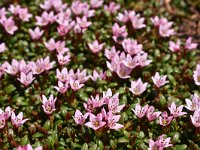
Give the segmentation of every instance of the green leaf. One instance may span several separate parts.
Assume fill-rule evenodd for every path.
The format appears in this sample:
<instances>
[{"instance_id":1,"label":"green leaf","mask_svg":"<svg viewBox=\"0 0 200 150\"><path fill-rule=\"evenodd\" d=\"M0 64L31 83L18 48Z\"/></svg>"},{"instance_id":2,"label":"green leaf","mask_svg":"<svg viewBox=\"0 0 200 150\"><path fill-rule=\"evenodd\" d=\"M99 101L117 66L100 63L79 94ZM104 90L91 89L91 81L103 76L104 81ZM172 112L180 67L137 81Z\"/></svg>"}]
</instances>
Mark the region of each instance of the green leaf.
<instances>
[{"instance_id":1,"label":"green leaf","mask_svg":"<svg viewBox=\"0 0 200 150\"><path fill-rule=\"evenodd\" d=\"M118 140L119 143L128 143L130 141L124 137L120 137Z\"/></svg>"},{"instance_id":2,"label":"green leaf","mask_svg":"<svg viewBox=\"0 0 200 150\"><path fill-rule=\"evenodd\" d=\"M81 149L82 150L88 150L88 144L86 143L84 143Z\"/></svg>"},{"instance_id":3,"label":"green leaf","mask_svg":"<svg viewBox=\"0 0 200 150\"><path fill-rule=\"evenodd\" d=\"M10 84L8 86L4 88L4 91L8 94L9 94L16 90L16 87L14 85Z\"/></svg>"},{"instance_id":4,"label":"green leaf","mask_svg":"<svg viewBox=\"0 0 200 150\"><path fill-rule=\"evenodd\" d=\"M35 138L39 138L44 136L45 135L39 132L38 132L31 137Z\"/></svg>"}]
</instances>

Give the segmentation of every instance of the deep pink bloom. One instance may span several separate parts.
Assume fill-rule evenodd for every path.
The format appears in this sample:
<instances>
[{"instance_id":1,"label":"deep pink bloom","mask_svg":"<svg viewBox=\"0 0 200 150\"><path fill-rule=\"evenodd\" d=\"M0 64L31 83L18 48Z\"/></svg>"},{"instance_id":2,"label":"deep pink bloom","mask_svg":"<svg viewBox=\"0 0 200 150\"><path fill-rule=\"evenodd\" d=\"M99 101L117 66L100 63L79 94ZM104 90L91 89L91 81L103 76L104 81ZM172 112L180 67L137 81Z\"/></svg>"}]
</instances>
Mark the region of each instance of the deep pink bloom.
<instances>
[{"instance_id":1,"label":"deep pink bloom","mask_svg":"<svg viewBox=\"0 0 200 150\"><path fill-rule=\"evenodd\" d=\"M58 81L58 86L54 86L54 88L58 91L63 94L67 92L69 85L69 83L67 82L63 83L62 81Z\"/></svg>"},{"instance_id":2,"label":"deep pink bloom","mask_svg":"<svg viewBox=\"0 0 200 150\"><path fill-rule=\"evenodd\" d=\"M4 52L6 50L6 46L5 43L1 43L0 46L0 53Z\"/></svg>"},{"instance_id":3,"label":"deep pink bloom","mask_svg":"<svg viewBox=\"0 0 200 150\"><path fill-rule=\"evenodd\" d=\"M200 84L200 64L197 64L196 70L193 72L193 76L195 83L195 84L199 86Z\"/></svg>"},{"instance_id":4,"label":"deep pink bloom","mask_svg":"<svg viewBox=\"0 0 200 150\"><path fill-rule=\"evenodd\" d=\"M159 118L159 124L163 126L166 126L170 124L173 118L173 116L168 116L168 113L165 111L164 111Z\"/></svg>"},{"instance_id":5,"label":"deep pink bloom","mask_svg":"<svg viewBox=\"0 0 200 150\"><path fill-rule=\"evenodd\" d=\"M143 83L140 77L137 81L131 81L131 88L128 89L135 95L140 95L141 94L146 90L148 83Z\"/></svg>"},{"instance_id":6,"label":"deep pink bloom","mask_svg":"<svg viewBox=\"0 0 200 150\"><path fill-rule=\"evenodd\" d=\"M191 111L196 111L194 110L200 109L200 98L198 94L194 93L193 98L192 96L192 101L188 99L185 99L186 103L187 106L185 106L187 109Z\"/></svg>"},{"instance_id":7,"label":"deep pink bloom","mask_svg":"<svg viewBox=\"0 0 200 150\"><path fill-rule=\"evenodd\" d=\"M154 112L154 110L155 110L153 106L150 106L147 111L146 116L149 121L153 121L153 120L157 119L162 112L158 111L159 112Z\"/></svg>"},{"instance_id":8,"label":"deep pink bloom","mask_svg":"<svg viewBox=\"0 0 200 150\"><path fill-rule=\"evenodd\" d=\"M135 109L132 109L132 110L135 114L136 116L140 118L140 119L144 117L147 111L149 106L147 105L143 106L145 107L140 107L142 106L138 103L137 105L136 103Z\"/></svg>"},{"instance_id":9,"label":"deep pink bloom","mask_svg":"<svg viewBox=\"0 0 200 150\"><path fill-rule=\"evenodd\" d=\"M68 52L68 54L64 56L63 54L58 54L57 57L58 61L60 65L65 65L69 63L70 61L70 55Z\"/></svg>"},{"instance_id":10,"label":"deep pink bloom","mask_svg":"<svg viewBox=\"0 0 200 150\"><path fill-rule=\"evenodd\" d=\"M190 115L190 117L192 122L194 126L198 128L199 126L200 128L200 111L199 109L195 110L194 114L192 115L194 116Z\"/></svg>"},{"instance_id":11,"label":"deep pink bloom","mask_svg":"<svg viewBox=\"0 0 200 150\"><path fill-rule=\"evenodd\" d=\"M166 75L162 77L160 76L158 72L156 72L155 76L152 77L152 79L157 88L159 88L169 82L170 81L166 81L167 75Z\"/></svg>"},{"instance_id":12,"label":"deep pink bloom","mask_svg":"<svg viewBox=\"0 0 200 150\"><path fill-rule=\"evenodd\" d=\"M196 49L198 45L197 43L192 43L192 38L190 36L186 41L185 45L185 49L189 51L190 50Z\"/></svg>"},{"instance_id":13,"label":"deep pink bloom","mask_svg":"<svg viewBox=\"0 0 200 150\"><path fill-rule=\"evenodd\" d=\"M12 112L11 118L11 122L14 127L17 128L23 124L28 120L30 119L23 119L23 112L21 112L16 116L14 112Z\"/></svg>"},{"instance_id":14,"label":"deep pink bloom","mask_svg":"<svg viewBox=\"0 0 200 150\"><path fill-rule=\"evenodd\" d=\"M28 86L30 83L31 85L31 82L36 78L33 77L33 73L31 72L30 71L27 75L23 72L20 73L20 78L16 78L25 86Z\"/></svg>"},{"instance_id":15,"label":"deep pink bloom","mask_svg":"<svg viewBox=\"0 0 200 150\"><path fill-rule=\"evenodd\" d=\"M176 52L180 51L181 42L179 38L176 42L170 41L169 42L169 48L172 52Z\"/></svg>"},{"instance_id":16,"label":"deep pink bloom","mask_svg":"<svg viewBox=\"0 0 200 150\"><path fill-rule=\"evenodd\" d=\"M102 127L107 123L103 121L102 120L102 114L98 114L96 117L95 115L90 113L90 122L87 122L85 125L95 130L96 130Z\"/></svg>"},{"instance_id":17,"label":"deep pink bloom","mask_svg":"<svg viewBox=\"0 0 200 150\"><path fill-rule=\"evenodd\" d=\"M30 35L33 40L37 40L40 39L44 32L42 29L41 31L39 27L36 27L34 30L30 29L29 28L29 33Z\"/></svg>"},{"instance_id":18,"label":"deep pink bloom","mask_svg":"<svg viewBox=\"0 0 200 150\"><path fill-rule=\"evenodd\" d=\"M131 55L134 55L140 53L144 53L143 50L143 45L142 44L138 44L136 40L130 39L125 39L122 43L122 45L125 51Z\"/></svg>"},{"instance_id":19,"label":"deep pink bloom","mask_svg":"<svg viewBox=\"0 0 200 150\"><path fill-rule=\"evenodd\" d=\"M118 130L124 127L122 124L117 123L119 120L121 116L122 115L113 115L112 112L108 112L107 117L107 125L109 129Z\"/></svg>"},{"instance_id":20,"label":"deep pink bloom","mask_svg":"<svg viewBox=\"0 0 200 150\"><path fill-rule=\"evenodd\" d=\"M12 16L8 18L5 17L1 18L0 22L3 26L7 33L11 34L12 36L17 29L18 31L18 27L16 26Z\"/></svg>"},{"instance_id":21,"label":"deep pink bloom","mask_svg":"<svg viewBox=\"0 0 200 150\"><path fill-rule=\"evenodd\" d=\"M82 125L86 122L85 121L87 118L89 114L90 113L86 113L84 116L80 111L81 110L77 110L76 109L75 114L73 118L74 118L76 124L78 124Z\"/></svg>"},{"instance_id":22,"label":"deep pink bloom","mask_svg":"<svg viewBox=\"0 0 200 150\"><path fill-rule=\"evenodd\" d=\"M92 43L88 43L88 45L90 49L93 53L97 53L101 51L105 43L99 44L100 43L96 40Z\"/></svg>"},{"instance_id":23,"label":"deep pink bloom","mask_svg":"<svg viewBox=\"0 0 200 150\"><path fill-rule=\"evenodd\" d=\"M48 115L52 114L52 111L53 113L56 109L55 108L55 103L57 99L56 97L54 98L52 94L51 94L48 100L47 99L45 95L42 95L42 101L43 105L42 105L44 112Z\"/></svg>"},{"instance_id":24,"label":"deep pink bloom","mask_svg":"<svg viewBox=\"0 0 200 150\"><path fill-rule=\"evenodd\" d=\"M184 106L182 105L181 105L178 107L175 106L177 105L173 102L172 102L170 107L167 108L171 111L170 112L172 116L173 114L174 118L187 114L186 112L182 112L182 110Z\"/></svg>"}]
</instances>

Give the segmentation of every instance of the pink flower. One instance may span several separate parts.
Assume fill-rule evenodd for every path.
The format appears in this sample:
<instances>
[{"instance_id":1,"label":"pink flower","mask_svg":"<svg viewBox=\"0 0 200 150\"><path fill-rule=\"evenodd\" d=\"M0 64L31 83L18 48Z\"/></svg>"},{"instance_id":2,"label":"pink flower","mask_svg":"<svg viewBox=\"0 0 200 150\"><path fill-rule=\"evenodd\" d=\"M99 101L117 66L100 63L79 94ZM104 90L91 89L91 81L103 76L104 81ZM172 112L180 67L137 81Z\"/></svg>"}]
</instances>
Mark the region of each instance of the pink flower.
<instances>
[{"instance_id":1,"label":"pink flower","mask_svg":"<svg viewBox=\"0 0 200 150\"><path fill-rule=\"evenodd\" d=\"M31 65L30 61L27 65L26 62L24 60L20 60L22 61L19 61L19 72L24 72L22 73L28 74L31 70Z\"/></svg>"},{"instance_id":2,"label":"pink flower","mask_svg":"<svg viewBox=\"0 0 200 150\"><path fill-rule=\"evenodd\" d=\"M30 83L31 85L31 82L36 78L33 78L33 73L31 72L30 71L27 75L23 72L20 73L20 78L17 78L23 85L27 87Z\"/></svg>"},{"instance_id":3,"label":"pink flower","mask_svg":"<svg viewBox=\"0 0 200 150\"><path fill-rule=\"evenodd\" d=\"M103 121L102 120L102 114L99 114L96 116L92 114L90 114L90 122L87 122L85 125L95 130L96 130L102 127L107 123Z\"/></svg>"},{"instance_id":4,"label":"pink flower","mask_svg":"<svg viewBox=\"0 0 200 150\"><path fill-rule=\"evenodd\" d=\"M119 93L115 93L117 94L117 97L109 99L108 102L108 110L112 112L113 113L120 113L120 111L124 108L125 104L121 105L119 105L119 98L118 97Z\"/></svg>"},{"instance_id":5,"label":"pink flower","mask_svg":"<svg viewBox=\"0 0 200 150\"><path fill-rule=\"evenodd\" d=\"M43 69L47 71L48 70L52 69L54 64L55 64L55 61L50 62L50 59L48 55L47 58L46 56L43 60L42 58L40 59Z\"/></svg>"},{"instance_id":6,"label":"pink flower","mask_svg":"<svg viewBox=\"0 0 200 150\"><path fill-rule=\"evenodd\" d=\"M193 76L195 83L195 84L199 86L200 84L200 64L197 64L196 70L193 72Z\"/></svg>"},{"instance_id":7,"label":"pink flower","mask_svg":"<svg viewBox=\"0 0 200 150\"><path fill-rule=\"evenodd\" d=\"M94 8L98 8L102 6L104 1L105 0L90 0L91 7Z\"/></svg>"},{"instance_id":8,"label":"pink flower","mask_svg":"<svg viewBox=\"0 0 200 150\"><path fill-rule=\"evenodd\" d=\"M12 112L11 118L11 122L14 127L17 128L23 124L28 120L30 119L23 119L23 112L21 112L16 116L14 112Z\"/></svg>"},{"instance_id":9,"label":"pink flower","mask_svg":"<svg viewBox=\"0 0 200 150\"><path fill-rule=\"evenodd\" d=\"M179 38L176 42L170 41L169 42L169 48L172 52L176 52L180 51L180 48L181 42Z\"/></svg>"},{"instance_id":10,"label":"pink flower","mask_svg":"<svg viewBox=\"0 0 200 150\"><path fill-rule=\"evenodd\" d=\"M29 28L29 33L30 35L33 40L37 40L40 39L44 32L42 29L41 31L39 27L36 27L34 30L30 29Z\"/></svg>"},{"instance_id":11,"label":"pink flower","mask_svg":"<svg viewBox=\"0 0 200 150\"><path fill-rule=\"evenodd\" d=\"M145 23L144 25L145 18L144 17L140 17L140 14L136 14L134 11L130 11L132 12L129 12L129 18L131 22L134 29L140 29L146 27Z\"/></svg>"},{"instance_id":12,"label":"pink flower","mask_svg":"<svg viewBox=\"0 0 200 150\"><path fill-rule=\"evenodd\" d=\"M57 58L60 65L65 65L69 63L70 61L70 55L68 52L68 54L64 56L65 55L59 54L58 53Z\"/></svg>"},{"instance_id":13,"label":"pink flower","mask_svg":"<svg viewBox=\"0 0 200 150\"><path fill-rule=\"evenodd\" d=\"M124 10L124 14L122 13L118 13L117 20L122 21L120 22L127 23L129 20L129 12L126 10Z\"/></svg>"},{"instance_id":14,"label":"pink flower","mask_svg":"<svg viewBox=\"0 0 200 150\"><path fill-rule=\"evenodd\" d=\"M108 112L107 121L107 125L109 129L118 130L124 127L124 126L116 122L120 121L119 120L121 116L122 115L113 115L112 112Z\"/></svg>"},{"instance_id":15,"label":"pink flower","mask_svg":"<svg viewBox=\"0 0 200 150\"><path fill-rule=\"evenodd\" d=\"M142 67L147 66L153 61L151 60L149 60L147 59L148 55L149 54L145 53L140 54L140 53L136 55L134 59L136 59L138 63L138 65Z\"/></svg>"},{"instance_id":16,"label":"pink flower","mask_svg":"<svg viewBox=\"0 0 200 150\"><path fill-rule=\"evenodd\" d=\"M160 25L161 23L161 19L157 16L153 17L155 18L150 18L150 19L154 26L156 26L156 27Z\"/></svg>"},{"instance_id":17,"label":"pink flower","mask_svg":"<svg viewBox=\"0 0 200 150\"><path fill-rule=\"evenodd\" d=\"M64 53L69 51L69 49L65 47L65 41L57 41L56 44L56 49L57 53L61 54L65 54Z\"/></svg>"},{"instance_id":18,"label":"pink flower","mask_svg":"<svg viewBox=\"0 0 200 150\"><path fill-rule=\"evenodd\" d=\"M4 128L4 127L6 124L6 120L3 114L0 114L0 129Z\"/></svg>"},{"instance_id":19,"label":"pink flower","mask_svg":"<svg viewBox=\"0 0 200 150\"><path fill-rule=\"evenodd\" d=\"M44 11L41 16L37 16L35 17L37 21L36 24L36 25L41 26L45 26L49 24L49 23L53 23L55 21L55 17L53 11L49 12L49 13L45 11Z\"/></svg>"},{"instance_id":20,"label":"pink flower","mask_svg":"<svg viewBox=\"0 0 200 150\"><path fill-rule=\"evenodd\" d=\"M125 79L130 78L130 76L129 76L132 70L133 69L131 69L123 64L124 63L119 63L118 67L117 68L116 72L120 78Z\"/></svg>"},{"instance_id":21,"label":"pink flower","mask_svg":"<svg viewBox=\"0 0 200 150\"><path fill-rule=\"evenodd\" d=\"M45 95L42 95L42 101L43 105L42 105L44 112L48 115L52 114L52 111L53 113L56 109L55 108L55 103L57 99L56 97L54 98L52 94L51 94L48 100L47 99Z\"/></svg>"},{"instance_id":22,"label":"pink flower","mask_svg":"<svg viewBox=\"0 0 200 150\"><path fill-rule=\"evenodd\" d=\"M73 117L75 121L76 124L82 125L86 122L85 121L87 118L89 114L90 113L86 113L84 116L80 111L81 110L76 110L75 113L74 117Z\"/></svg>"},{"instance_id":23,"label":"pink flower","mask_svg":"<svg viewBox=\"0 0 200 150\"><path fill-rule=\"evenodd\" d=\"M170 124L173 118L173 116L168 116L168 113L165 111L164 111L159 118L159 124L163 126L166 126Z\"/></svg>"},{"instance_id":24,"label":"pink flower","mask_svg":"<svg viewBox=\"0 0 200 150\"><path fill-rule=\"evenodd\" d=\"M170 112L174 117L174 118L187 114L186 112L182 112L183 106L184 105L180 105L180 106L176 108L176 104L173 102L172 102L170 107L167 108L171 111Z\"/></svg>"},{"instance_id":25,"label":"pink flower","mask_svg":"<svg viewBox=\"0 0 200 150\"><path fill-rule=\"evenodd\" d=\"M18 27L16 26L12 16L8 18L4 17L0 20L0 22L3 26L7 33L11 34L12 36L17 29L18 31Z\"/></svg>"},{"instance_id":26,"label":"pink flower","mask_svg":"<svg viewBox=\"0 0 200 150\"><path fill-rule=\"evenodd\" d=\"M173 23L171 22L164 22L166 23L161 23L159 27L159 32L160 36L165 37L170 37L170 36L175 34L175 33L174 29L171 29L171 27Z\"/></svg>"},{"instance_id":27,"label":"pink flower","mask_svg":"<svg viewBox=\"0 0 200 150\"><path fill-rule=\"evenodd\" d=\"M111 60L116 56L114 55L119 55L120 51L116 51L115 47L114 46L110 49L112 50L105 49L105 54L103 55L105 55L107 59Z\"/></svg>"},{"instance_id":28,"label":"pink flower","mask_svg":"<svg viewBox=\"0 0 200 150\"><path fill-rule=\"evenodd\" d=\"M192 98L192 101L188 99L185 99L186 103L187 106L185 106L187 109L191 111L196 111L194 110L200 109L200 99L199 94L198 96L195 92Z\"/></svg>"},{"instance_id":29,"label":"pink flower","mask_svg":"<svg viewBox=\"0 0 200 150\"><path fill-rule=\"evenodd\" d=\"M150 122L151 121L152 121L158 118L161 113L160 111L156 112L153 111L155 110L153 106L150 106L147 111L146 116Z\"/></svg>"},{"instance_id":30,"label":"pink flower","mask_svg":"<svg viewBox=\"0 0 200 150\"><path fill-rule=\"evenodd\" d=\"M143 48L143 45L142 44L138 44L136 40L130 39L125 39L122 43L122 45L125 51L131 55L134 55L139 53L143 53L143 50L142 52Z\"/></svg>"},{"instance_id":31,"label":"pink flower","mask_svg":"<svg viewBox=\"0 0 200 150\"><path fill-rule=\"evenodd\" d=\"M36 148L33 149L31 145L29 144L25 146L19 146L18 145L17 150L43 150L42 146L40 146Z\"/></svg>"},{"instance_id":32,"label":"pink flower","mask_svg":"<svg viewBox=\"0 0 200 150\"><path fill-rule=\"evenodd\" d=\"M189 50L196 49L198 45L197 43L192 43L192 38L190 36L186 41L185 45L185 49L189 51Z\"/></svg>"},{"instance_id":33,"label":"pink flower","mask_svg":"<svg viewBox=\"0 0 200 150\"><path fill-rule=\"evenodd\" d=\"M93 23L89 22L88 22L86 17L84 16L81 18L77 17L76 20L78 25L80 26L83 31L83 33L86 29L87 28Z\"/></svg>"},{"instance_id":34,"label":"pink flower","mask_svg":"<svg viewBox=\"0 0 200 150\"><path fill-rule=\"evenodd\" d=\"M111 13L115 13L119 10L121 6L120 5L115 3L116 2L110 2L109 5L105 5L104 8L104 10L110 12Z\"/></svg>"},{"instance_id":35,"label":"pink flower","mask_svg":"<svg viewBox=\"0 0 200 150\"><path fill-rule=\"evenodd\" d=\"M104 72L104 74L102 70L99 74L95 69L93 72L93 75L90 75L90 77L93 81L97 81L98 77L100 80L104 80L106 77L106 72Z\"/></svg>"},{"instance_id":36,"label":"pink flower","mask_svg":"<svg viewBox=\"0 0 200 150\"><path fill-rule=\"evenodd\" d=\"M46 48L51 52L56 49L56 45L57 46L55 41L54 38L51 38L48 42L44 42Z\"/></svg>"},{"instance_id":37,"label":"pink flower","mask_svg":"<svg viewBox=\"0 0 200 150\"><path fill-rule=\"evenodd\" d=\"M21 9L21 6L19 5L14 6L12 3L8 9L13 15L18 15Z\"/></svg>"},{"instance_id":38,"label":"pink flower","mask_svg":"<svg viewBox=\"0 0 200 150\"><path fill-rule=\"evenodd\" d=\"M132 109L132 110L135 114L136 116L140 118L140 119L144 117L147 111L149 106L147 105L143 106L145 107L140 107L142 106L138 103L137 105L136 103L135 109Z\"/></svg>"},{"instance_id":39,"label":"pink flower","mask_svg":"<svg viewBox=\"0 0 200 150\"><path fill-rule=\"evenodd\" d=\"M1 43L0 46L0 53L4 52L6 50L6 46L5 43Z\"/></svg>"},{"instance_id":40,"label":"pink flower","mask_svg":"<svg viewBox=\"0 0 200 150\"><path fill-rule=\"evenodd\" d=\"M10 106L8 106L7 108L6 106L5 113L0 107L0 115L2 115L6 121L7 120L8 120L11 115L11 114L13 111L12 112Z\"/></svg>"},{"instance_id":41,"label":"pink flower","mask_svg":"<svg viewBox=\"0 0 200 150\"><path fill-rule=\"evenodd\" d=\"M71 88L72 88L73 91L77 91L78 90L84 86L84 84L81 84L79 80L76 80L70 79L69 83Z\"/></svg>"},{"instance_id":42,"label":"pink flower","mask_svg":"<svg viewBox=\"0 0 200 150\"><path fill-rule=\"evenodd\" d=\"M71 30L74 25L76 23L73 21L71 22L65 22L65 24L61 25L60 24L57 28L58 34L61 36L65 36L68 32L69 34L70 28Z\"/></svg>"},{"instance_id":43,"label":"pink flower","mask_svg":"<svg viewBox=\"0 0 200 150\"><path fill-rule=\"evenodd\" d=\"M31 70L33 73L34 74L40 74L44 71L43 64L42 60L40 59L39 58L36 62L35 64L35 62L31 62L29 63Z\"/></svg>"},{"instance_id":44,"label":"pink flower","mask_svg":"<svg viewBox=\"0 0 200 150\"><path fill-rule=\"evenodd\" d=\"M96 39L93 43L88 43L88 45L90 49L93 53L97 53L101 51L104 45L104 43L100 44L99 43Z\"/></svg>"},{"instance_id":45,"label":"pink flower","mask_svg":"<svg viewBox=\"0 0 200 150\"><path fill-rule=\"evenodd\" d=\"M125 60L122 61L125 66L131 69L133 69L138 66L139 66L138 59L137 57L131 57L130 53L129 55L128 53L125 59Z\"/></svg>"},{"instance_id":46,"label":"pink flower","mask_svg":"<svg viewBox=\"0 0 200 150\"><path fill-rule=\"evenodd\" d=\"M29 20L33 15L29 13L27 8L21 8L18 13L19 13L19 17L22 21L29 22Z\"/></svg>"},{"instance_id":47,"label":"pink flower","mask_svg":"<svg viewBox=\"0 0 200 150\"><path fill-rule=\"evenodd\" d=\"M86 2L84 2L82 8L83 6L83 16L87 17L87 18L91 17L95 15L95 10L90 10L90 5Z\"/></svg>"},{"instance_id":48,"label":"pink flower","mask_svg":"<svg viewBox=\"0 0 200 150\"><path fill-rule=\"evenodd\" d=\"M58 91L63 94L67 92L68 88L69 87L68 82L64 82L66 83L64 85L62 81L58 81L58 86L54 86L54 88Z\"/></svg>"},{"instance_id":49,"label":"pink flower","mask_svg":"<svg viewBox=\"0 0 200 150\"><path fill-rule=\"evenodd\" d=\"M1 7L3 8L0 8L0 21L1 19L1 18L5 17L7 15L7 11L6 11L5 7Z\"/></svg>"},{"instance_id":50,"label":"pink flower","mask_svg":"<svg viewBox=\"0 0 200 150\"><path fill-rule=\"evenodd\" d=\"M104 100L102 97L101 100L98 94L94 97L92 95L91 98L88 99L87 103L85 103L83 104L85 109L89 112L93 112L95 108L100 107L104 104Z\"/></svg>"},{"instance_id":51,"label":"pink flower","mask_svg":"<svg viewBox=\"0 0 200 150\"><path fill-rule=\"evenodd\" d=\"M141 94L146 90L148 83L143 83L140 77L137 81L131 81L131 88L128 89L135 95L140 95Z\"/></svg>"},{"instance_id":52,"label":"pink flower","mask_svg":"<svg viewBox=\"0 0 200 150\"><path fill-rule=\"evenodd\" d=\"M49 11L51 9L52 5L52 0L45 0L43 4L40 4L40 7L46 11Z\"/></svg>"},{"instance_id":53,"label":"pink flower","mask_svg":"<svg viewBox=\"0 0 200 150\"><path fill-rule=\"evenodd\" d=\"M79 0L74 0L71 5L71 8L72 12L76 15L80 15L83 11L83 3Z\"/></svg>"},{"instance_id":54,"label":"pink flower","mask_svg":"<svg viewBox=\"0 0 200 150\"><path fill-rule=\"evenodd\" d=\"M194 116L190 115L190 117L192 122L194 126L198 128L199 126L200 128L200 111L199 109L195 110L194 114L192 115Z\"/></svg>"},{"instance_id":55,"label":"pink flower","mask_svg":"<svg viewBox=\"0 0 200 150\"><path fill-rule=\"evenodd\" d=\"M5 64L5 69L3 70L9 74L14 75L16 75L18 73L19 69L19 62L17 60L13 59L12 60L11 65L8 63Z\"/></svg>"},{"instance_id":56,"label":"pink flower","mask_svg":"<svg viewBox=\"0 0 200 150\"><path fill-rule=\"evenodd\" d=\"M125 37L127 37L128 34L126 30L126 26L124 26L120 27L116 22L112 28L113 36L114 41L120 44L122 43Z\"/></svg>"},{"instance_id":57,"label":"pink flower","mask_svg":"<svg viewBox=\"0 0 200 150\"><path fill-rule=\"evenodd\" d=\"M152 77L152 79L157 88L159 88L169 82L170 81L166 81L167 75L166 75L162 77L160 76L158 72L157 71L154 77Z\"/></svg>"}]
</instances>

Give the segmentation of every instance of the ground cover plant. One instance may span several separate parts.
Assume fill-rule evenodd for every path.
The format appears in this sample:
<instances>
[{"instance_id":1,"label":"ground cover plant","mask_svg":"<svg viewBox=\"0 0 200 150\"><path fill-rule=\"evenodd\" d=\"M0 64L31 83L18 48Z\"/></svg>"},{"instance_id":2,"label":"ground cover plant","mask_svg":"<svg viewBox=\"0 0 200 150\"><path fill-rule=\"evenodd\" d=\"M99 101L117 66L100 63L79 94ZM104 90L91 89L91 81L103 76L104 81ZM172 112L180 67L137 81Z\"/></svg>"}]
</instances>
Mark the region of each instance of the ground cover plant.
<instances>
[{"instance_id":1,"label":"ground cover plant","mask_svg":"<svg viewBox=\"0 0 200 150\"><path fill-rule=\"evenodd\" d=\"M199 55L200 17L200 1L180 0L175 1L165 0L90 0L86 1L76 0L0 0L0 131L0 149L33 150L70 150L74 149L89 150L121 150L125 149L146 150L196 150L200 149L200 59Z\"/></svg>"}]
</instances>

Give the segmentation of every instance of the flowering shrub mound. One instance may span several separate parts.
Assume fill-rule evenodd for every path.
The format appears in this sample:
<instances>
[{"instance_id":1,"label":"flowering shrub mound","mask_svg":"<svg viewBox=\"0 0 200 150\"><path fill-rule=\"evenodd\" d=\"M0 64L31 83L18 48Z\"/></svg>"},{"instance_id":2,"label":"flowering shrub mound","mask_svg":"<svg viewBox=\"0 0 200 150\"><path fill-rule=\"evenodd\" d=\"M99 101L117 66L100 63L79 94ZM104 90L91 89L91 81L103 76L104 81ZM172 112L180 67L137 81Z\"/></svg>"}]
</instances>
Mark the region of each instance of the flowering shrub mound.
<instances>
[{"instance_id":1,"label":"flowering shrub mound","mask_svg":"<svg viewBox=\"0 0 200 150\"><path fill-rule=\"evenodd\" d=\"M66 0L16 0L12 1L1 0L0 5L0 129L0 149L35 150L70 150L74 149L89 150L127 149L146 150L161 150L165 149L178 150L195 150L200 149L200 94L199 89L200 83L199 44L198 39L199 35L199 14L197 10L200 6L199 2L186 1L130 0L90 0L86 1L76 0L72 1ZM186 30L184 17L197 27L191 33Z\"/></svg>"}]
</instances>

